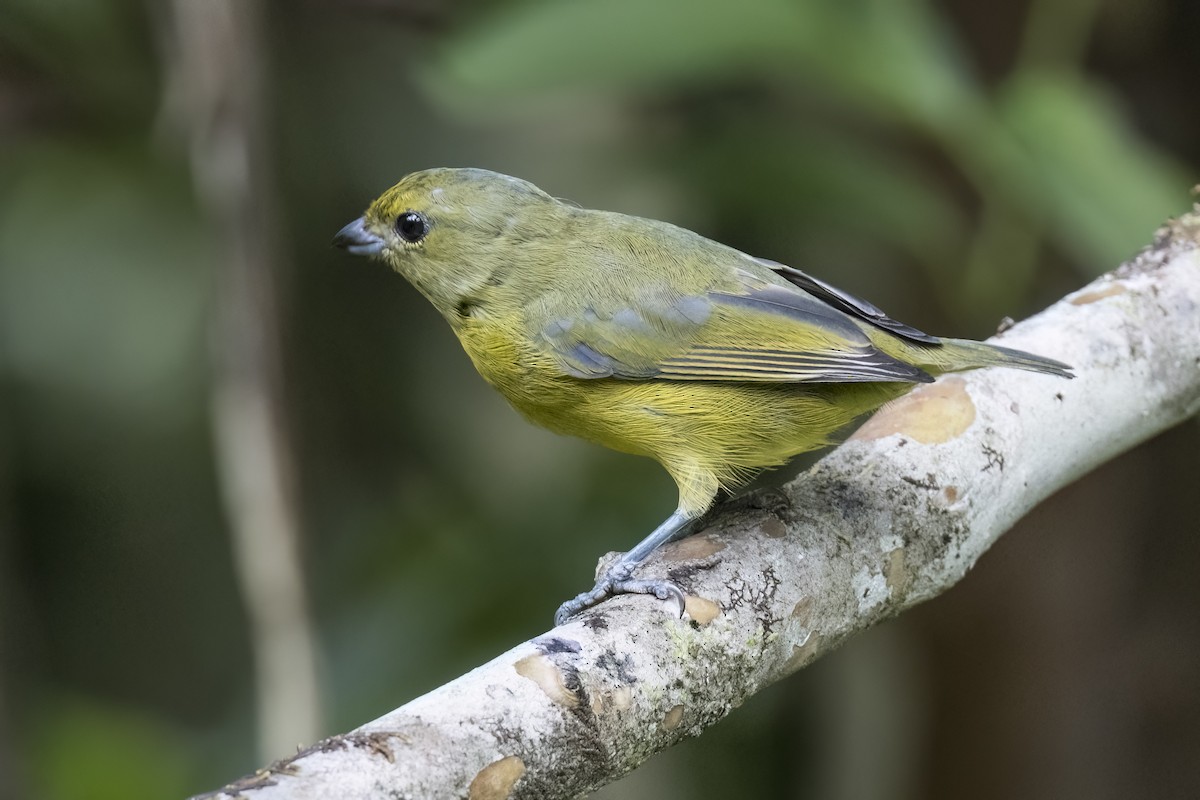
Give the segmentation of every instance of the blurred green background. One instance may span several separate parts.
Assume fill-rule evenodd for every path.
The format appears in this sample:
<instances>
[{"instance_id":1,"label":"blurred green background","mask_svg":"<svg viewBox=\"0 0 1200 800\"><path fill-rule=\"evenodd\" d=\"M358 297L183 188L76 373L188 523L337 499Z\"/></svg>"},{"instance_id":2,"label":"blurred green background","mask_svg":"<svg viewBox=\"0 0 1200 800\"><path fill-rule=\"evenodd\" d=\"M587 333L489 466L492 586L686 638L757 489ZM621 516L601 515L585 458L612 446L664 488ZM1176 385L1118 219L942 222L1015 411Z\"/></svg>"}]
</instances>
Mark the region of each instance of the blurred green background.
<instances>
[{"instance_id":1,"label":"blurred green background","mask_svg":"<svg viewBox=\"0 0 1200 800\"><path fill-rule=\"evenodd\" d=\"M382 0L275 2L225 17L203 0L4 0L0 7L0 798L173 798L213 788L313 739L358 725L545 629L558 602L587 586L598 555L631 545L674 507L674 487L656 466L526 426L475 374L440 318L396 275L329 248L331 235L406 172L435 165L478 166L515 174L581 204L667 219L753 253L809 269L931 332L984 338L1003 316L1026 316L1134 253L1166 217L1188 210L1200 163L1200 5L1192 0L1034 0L1009 4L945 0L588 0L497 2ZM597 796L605 798L1200 797L1200 466L1200 427L1191 422L1148 443L1052 498L999 543L962 585L763 693L703 737L676 748ZM268 670L255 682L255 604L240 591L234 542L238 449L219 437L224 391L248 375L276 414L284 509L297 525L304 594L297 628L315 630L318 700L309 703ZM309 724L264 735L263 697L272 692ZM251 141L242 171L221 172L224 125ZM230 103L203 78L230 65L247 79Z\"/></svg>"}]
</instances>

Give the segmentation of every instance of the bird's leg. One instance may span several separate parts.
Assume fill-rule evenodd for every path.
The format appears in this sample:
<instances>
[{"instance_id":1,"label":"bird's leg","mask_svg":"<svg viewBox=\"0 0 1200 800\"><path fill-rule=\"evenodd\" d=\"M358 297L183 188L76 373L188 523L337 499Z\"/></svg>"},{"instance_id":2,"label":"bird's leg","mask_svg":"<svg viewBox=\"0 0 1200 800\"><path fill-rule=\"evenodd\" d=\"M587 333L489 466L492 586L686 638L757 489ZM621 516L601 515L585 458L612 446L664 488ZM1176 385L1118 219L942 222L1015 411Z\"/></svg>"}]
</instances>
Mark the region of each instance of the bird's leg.
<instances>
[{"instance_id":1,"label":"bird's leg","mask_svg":"<svg viewBox=\"0 0 1200 800\"><path fill-rule=\"evenodd\" d=\"M611 595L627 593L651 594L661 600L673 600L678 607L678 612L681 617L684 609L684 594L678 587L666 580L639 580L631 578L634 568L660 546L690 534L702 515L677 510L644 539L610 565L599 578L594 588L561 605L555 615L555 624L560 625L579 612L595 605Z\"/></svg>"}]
</instances>

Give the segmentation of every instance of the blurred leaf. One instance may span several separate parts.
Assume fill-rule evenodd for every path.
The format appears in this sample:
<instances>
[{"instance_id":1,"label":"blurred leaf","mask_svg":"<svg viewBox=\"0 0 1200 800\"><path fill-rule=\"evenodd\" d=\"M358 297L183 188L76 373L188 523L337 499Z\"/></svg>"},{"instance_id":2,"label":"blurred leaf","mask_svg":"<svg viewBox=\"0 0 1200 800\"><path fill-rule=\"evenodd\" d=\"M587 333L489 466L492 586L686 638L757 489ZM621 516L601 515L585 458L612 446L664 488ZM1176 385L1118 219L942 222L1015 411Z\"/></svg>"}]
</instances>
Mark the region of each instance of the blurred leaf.
<instances>
[{"instance_id":1,"label":"blurred leaf","mask_svg":"<svg viewBox=\"0 0 1200 800\"><path fill-rule=\"evenodd\" d=\"M0 356L20 380L85 396L133 414L169 411L170 392L188 387L179 380L190 372L197 380L205 367L198 348L208 287L209 249L192 209L185 182L172 180L151 157L116 149L55 143L10 153L9 181L0 195Z\"/></svg>"},{"instance_id":2,"label":"blurred leaf","mask_svg":"<svg viewBox=\"0 0 1200 800\"><path fill-rule=\"evenodd\" d=\"M822 88L855 104L868 113L894 115L903 123L930 128L945 127L965 109L982 102L958 42L926 0L820 0L800 4L808 10L804 37L795 43L798 52L827 85Z\"/></svg>"},{"instance_id":3,"label":"blurred leaf","mask_svg":"<svg viewBox=\"0 0 1200 800\"><path fill-rule=\"evenodd\" d=\"M487 24L478 26L450 42L439 67L451 84L480 95L498 91L510 94L552 90L649 88L667 80L715 74L735 62L747 65L787 51L802 31L803 9L787 0L745 0L736 7L713 0L663 0L651 4L638 0L590 0L586 2L553 2L525 3L496 14Z\"/></svg>"},{"instance_id":4,"label":"blurred leaf","mask_svg":"<svg viewBox=\"0 0 1200 800\"><path fill-rule=\"evenodd\" d=\"M710 142L686 168L705 174L705 184L717 187L723 211L737 210L739 227L768 242L784 239L783 246L795 246L797 239L849 236L895 248L933 266L953 258L967 221L929 176L878 143L850 136L841 131L764 129L739 122ZM743 142L753 142L753 147L738 147ZM833 280L837 277L827 269L824 274Z\"/></svg>"},{"instance_id":5,"label":"blurred leaf","mask_svg":"<svg viewBox=\"0 0 1200 800\"><path fill-rule=\"evenodd\" d=\"M1021 177L1028 182L1027 193L1039 197L1052 223L1049 233L1064 244L1087 274L1097 274L1133 254L1165 219L1185 209L1188 181L1183 170L1133 131L1110 97L1095 83L1069 76L1040 72L1021 74L1006 86L999 103L999 116L1028 155L1030 163Z\"/></svg>"},{"instance_id":6,"label":"blurred leaf","mask_svg":"<svg viewBox=\"0 0 1200 800\"><path fill-rule=\"evenodd\" d=\"M128 710L109 707L90 701L60 699L39 705L39 718L30 747L29 775L45 800L155 800L185 796L190 786L188 753L179 737L172 731L153 719Z\"/></svg>"},{"instance_id":7,"label":"blurred leaf","mask_svg":"<svg viewBox=\"0 0 1200 800\"><path fill-rule=\"evenodd\" d=\"M475 103L486 99L502 105L506 99L543 92L642 91L674 83L739 76L769 67L800 78L809 73L870 113L894 113L920 125L937 125L974 96L955 42L922 0L870 0L852 3L830 0L796 3L785 0L746 0L735 7L720 0L596 0L592 2L546 2L521 5L496 15L489 24L477 26L451 41L434 71L434 93L453 106L455 93L467 93Z\"/></svg>"}]
</instances>

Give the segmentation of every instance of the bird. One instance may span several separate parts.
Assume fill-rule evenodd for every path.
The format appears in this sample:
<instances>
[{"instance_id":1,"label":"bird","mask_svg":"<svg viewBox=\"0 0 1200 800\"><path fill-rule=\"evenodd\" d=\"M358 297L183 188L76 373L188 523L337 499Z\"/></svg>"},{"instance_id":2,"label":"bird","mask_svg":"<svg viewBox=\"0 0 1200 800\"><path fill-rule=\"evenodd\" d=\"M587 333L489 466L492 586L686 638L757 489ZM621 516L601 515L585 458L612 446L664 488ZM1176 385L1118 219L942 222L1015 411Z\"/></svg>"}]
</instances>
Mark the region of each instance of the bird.
<instances>
[{"instance_id":1,"label":"bird","mask_svg":"<svg viewBox=\"0 0 1200 800\"><path fill-rule=\"evenodd\" d=\"M719 499L736 494L762 473L829 444L859 417L942 373L1003 366L1070 379L1071 367L1056 360L987 343L932 336L888 316L876 306L792 266L750 255L668 222L581 207L556 198L524 180L480 168L434 168L411 173L371 203L364 214L341 229L332 241L347 252L382 261L410 282L446 320L480 375L532 424L658 461L678 485L678 505L665 521L602 572L593 588L562 604L554 616L558 625L615 594L638 593L669 601L683 614L684 593L669 580L636 578L636 567L660 546L689 534Z\"/></svg>"}]
</instances>

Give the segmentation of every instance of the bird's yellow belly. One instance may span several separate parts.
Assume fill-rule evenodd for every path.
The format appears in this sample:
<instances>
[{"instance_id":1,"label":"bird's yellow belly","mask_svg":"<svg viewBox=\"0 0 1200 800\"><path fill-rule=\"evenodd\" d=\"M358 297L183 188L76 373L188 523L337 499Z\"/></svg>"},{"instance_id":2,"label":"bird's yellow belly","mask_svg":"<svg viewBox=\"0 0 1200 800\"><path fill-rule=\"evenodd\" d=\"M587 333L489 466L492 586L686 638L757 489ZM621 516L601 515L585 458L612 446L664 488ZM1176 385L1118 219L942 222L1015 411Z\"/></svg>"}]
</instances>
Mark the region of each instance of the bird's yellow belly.
<instances>
[{"instance_id":1,"label":"bird's yellow belly","mask_svg":"<svg viewBox=\"0 0 1200 800\"><path fill-rule=\"evenodd\" d=\"M908 390L908 383L813 384L799 385L662 380L580 379L568 376L554 365L504 342L502 337L459 333L465 348L483 377L530 421L556 432L577 436L623 452L652 457L662 463L680 485L681 495L709 500L718 487L734 488L764 468L780 466L796 455L827 445L832 435L859 416Z\"/></svg>"}]
</instances>

